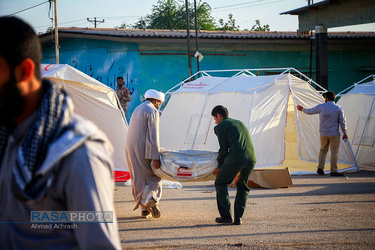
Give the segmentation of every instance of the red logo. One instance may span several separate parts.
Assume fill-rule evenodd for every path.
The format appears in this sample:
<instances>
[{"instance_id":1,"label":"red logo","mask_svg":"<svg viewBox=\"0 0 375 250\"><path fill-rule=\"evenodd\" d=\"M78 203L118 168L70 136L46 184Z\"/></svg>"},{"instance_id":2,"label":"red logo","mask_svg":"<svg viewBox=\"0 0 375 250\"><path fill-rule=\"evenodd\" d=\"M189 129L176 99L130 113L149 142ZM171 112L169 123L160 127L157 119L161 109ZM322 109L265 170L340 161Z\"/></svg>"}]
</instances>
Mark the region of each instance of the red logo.
<instances>
[{"instance_id":1,"label":"red logo","mask_svg":"<svg viewBox=\"0 0 375 250\"><path fill-rule=\"evenodd\" d=\"M46 68L45 66L45 71L47 71L47 68L52 64L49 64L49 66L48 64Z\"/></svg>"},{"instance_id":2,"label":"red logo","mask_svg":"<svg viewBox=\"0 0 375 250\"><path fill-rule=\"evenodd\" d=\"M178 168L177 171L177 176L190 176L191 178L192 174L192 169Z\"/></svg>"}]
</instances>

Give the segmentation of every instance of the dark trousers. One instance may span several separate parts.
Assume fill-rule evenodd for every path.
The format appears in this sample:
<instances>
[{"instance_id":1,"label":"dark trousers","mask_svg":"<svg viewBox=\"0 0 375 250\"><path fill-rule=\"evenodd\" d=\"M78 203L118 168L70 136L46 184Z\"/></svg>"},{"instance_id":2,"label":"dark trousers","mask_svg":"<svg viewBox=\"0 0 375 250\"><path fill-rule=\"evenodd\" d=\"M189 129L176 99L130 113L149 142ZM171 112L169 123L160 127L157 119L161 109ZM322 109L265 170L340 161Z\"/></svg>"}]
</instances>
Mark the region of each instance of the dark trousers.
<instances>
[{"instance_id":1,"label":"dark trousers","mask_svg":"<svg viewBox=\"0 0 375 250\"><path fill-rule=\"evenodd\" d=\"M247 184L250 176L255 166L255 162L253 161L234 165L225 164L221 167L216 179L215 184L216 189L217 193L217 203L219 212L221 217L231 217L232 213L231 210L231 205L229 197L227 185L231 184L238 172L240 172L239 178L237 182L237 191L234 206L234 218L242 218L245 209L248 196L250 189Z\"/></svg>"}]
</instances>

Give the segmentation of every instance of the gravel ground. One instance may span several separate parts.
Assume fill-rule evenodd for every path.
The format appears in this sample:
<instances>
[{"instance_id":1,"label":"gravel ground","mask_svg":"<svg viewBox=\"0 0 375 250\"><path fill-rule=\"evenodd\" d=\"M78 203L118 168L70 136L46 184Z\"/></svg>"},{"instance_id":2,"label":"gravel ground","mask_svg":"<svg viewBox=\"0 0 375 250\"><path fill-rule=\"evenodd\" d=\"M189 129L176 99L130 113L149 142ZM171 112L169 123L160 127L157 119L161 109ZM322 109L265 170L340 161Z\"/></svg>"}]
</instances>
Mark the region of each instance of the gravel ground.
<instances>
[{"instance_id":1,"label":"gravel ground","mask_svg":"<svg viewBox=\"0 0 375 250\"><path fill-rule=\"evenodd\" d=\"M160 204L161 218L140 219L141 209L133 211L135 205L130 188L121 183L116 183L115 201L120 237L123 249L273 249L375 249L375 172L362 172L353 174L348 174L344 177L336 177L312 175L306 176L292 176L293 185L289 188L273 189L252 188L250 193L245 212L242 225L220 225L214 222L215 218L219 216L216 205L216 194L213 181L207 182L200 182L182 183L182 189L163 189L163 195ZM229 188L230 199L233 203L236 192L236 188Z\"/></svg>"}]
</instances>

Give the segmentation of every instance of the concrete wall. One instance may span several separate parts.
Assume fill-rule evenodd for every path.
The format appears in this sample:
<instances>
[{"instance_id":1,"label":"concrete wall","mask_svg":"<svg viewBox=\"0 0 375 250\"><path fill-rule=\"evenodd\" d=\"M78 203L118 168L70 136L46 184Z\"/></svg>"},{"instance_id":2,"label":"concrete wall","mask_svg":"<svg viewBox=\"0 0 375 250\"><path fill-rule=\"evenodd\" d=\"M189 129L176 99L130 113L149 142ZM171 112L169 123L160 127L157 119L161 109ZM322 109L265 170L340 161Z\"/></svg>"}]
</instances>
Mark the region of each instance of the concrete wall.
<instances>
[{"instance_id":1,"label":"concrete wall","mask_svg":"<svg viewBox=\"0 0 375 250\"><path fill-rule=\"evenodd\" d=\"M130 89L132 101L128 105L128 120L135 107L141 103L142 96L146 90L152 88L165 92L189 76L185 43L170 43L170 46L156 46L155 43L143 44L125 42L74 38L60 41L60 63L71 65L116 90L116 76L124 76L125 85ZM309 77L310 59L310 40L301 40L294 42L277 40L275 41L251 43L233 44L201 43L201 53L205 56L200 65L200 70L259 68L279 68L294 67ZM355 45L351 43L333 42L329 41L328 63L329 89L337 93L356 82L371 74L375 74L375 49L372 42L364 45ZM43 45L43 63L55 63L55 54L53 45ZM313 51L312 56L313 73L311 78L315 79L315 55ZM194 74L197 70L196 59L192 57L192 70Z\"/></svg>"},{"instance_id":2,"label":"concrete wall","mask_svg":"<svg viewBox=\"0 0 375 250\"><path fill-rule=\"evenodd\" d=\"M71 40L60 42L60 64L68 64L114 89L117 89L116 77L121 76L124 78L125 86L129 88L132 100L128 105L128 113L131 114L134 109L140 102L139 98L140 94L139 90L138 53L138 45L134 43L122 43L109 41L82 39L71 39ZM55 63L55 54L54 47L50 46L43 48L43 63Z\"/></svg>"}]
</instances>

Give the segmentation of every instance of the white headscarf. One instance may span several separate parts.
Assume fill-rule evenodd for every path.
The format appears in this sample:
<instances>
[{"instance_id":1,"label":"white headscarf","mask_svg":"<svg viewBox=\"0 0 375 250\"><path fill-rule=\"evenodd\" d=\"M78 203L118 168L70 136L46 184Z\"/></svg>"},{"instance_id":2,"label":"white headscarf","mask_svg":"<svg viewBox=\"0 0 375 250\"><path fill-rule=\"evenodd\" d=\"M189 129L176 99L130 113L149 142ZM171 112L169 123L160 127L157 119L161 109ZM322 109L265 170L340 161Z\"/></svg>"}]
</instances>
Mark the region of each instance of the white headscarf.
<instances>
[{"instance_id":1,"label":"white headscarf","mask_svg":"<svg viewBox=\"0 0 375 250\"><path fill-rule=\"evenodd\" d=\"M150 89L146 91L145 96L146 100L148 98L156 99L162 102L164 102L165 97L164 93L157 91L153 89Z\"/></svg>"}]
</instances>

